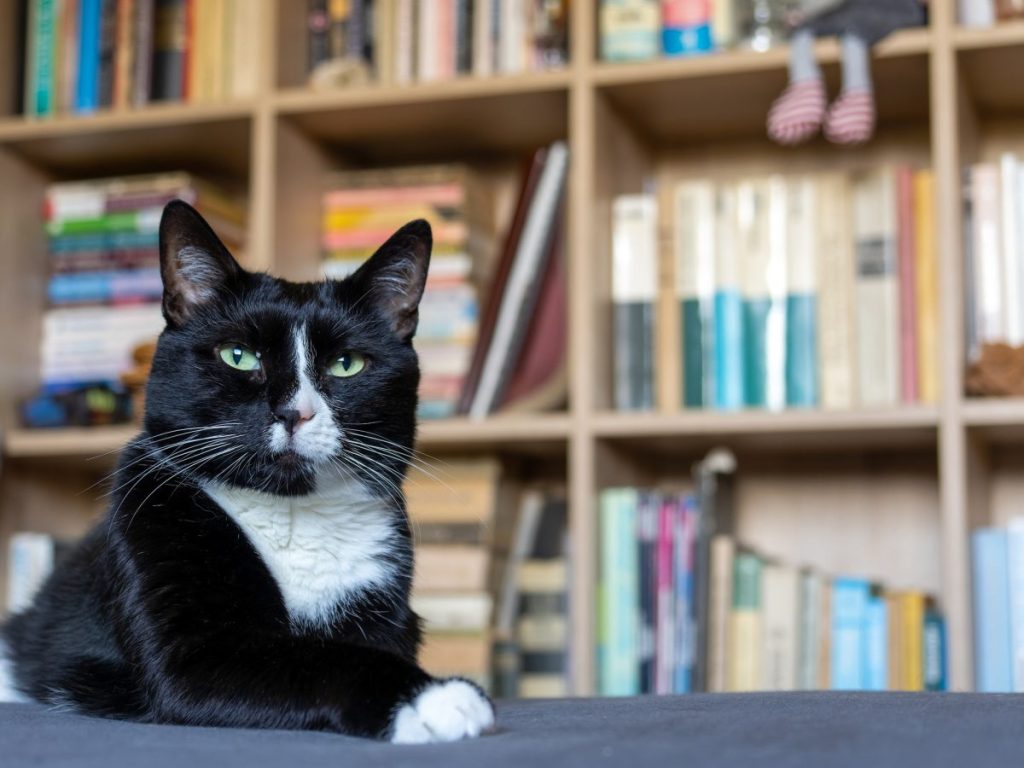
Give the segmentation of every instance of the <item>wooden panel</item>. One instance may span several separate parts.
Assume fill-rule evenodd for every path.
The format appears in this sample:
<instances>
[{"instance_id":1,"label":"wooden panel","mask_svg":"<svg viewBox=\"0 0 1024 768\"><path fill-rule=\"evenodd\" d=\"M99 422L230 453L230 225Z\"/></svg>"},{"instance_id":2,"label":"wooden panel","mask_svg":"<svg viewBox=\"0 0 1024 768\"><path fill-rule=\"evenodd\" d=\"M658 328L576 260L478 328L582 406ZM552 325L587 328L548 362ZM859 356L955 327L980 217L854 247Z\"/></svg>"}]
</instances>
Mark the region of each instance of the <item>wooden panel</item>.
<instances>
[{"instance_id":1,"label":"wooden panel","mask_svg":"<svg viewBox=\"0 0 1024 768\"><path fill-rule=\"evenodd\" d=\"M1024 24L1017 23L995 31L989 31L986 39L989 44L984 47L960 44L962 49L958 56L960 75L975 108L982 118L1024 116L1024 78L1018 75L1024 68ZM975 37L960 38L974 42Z\"/></svg>"},{"instance_id":2,"label":"wooden panel","mask_svg":"<svg viewBox=\"0 0 1024 768\"><path fill-rule=\"evenodd\" d=\"M19 89L17 79L21 71L21 64L18 60L19 39L23 36L23 22L18 8L23 4L18 0L0 0L0 116L19 114L23 105L18 102L17 96Z\"/></svg>"}]
</instances>

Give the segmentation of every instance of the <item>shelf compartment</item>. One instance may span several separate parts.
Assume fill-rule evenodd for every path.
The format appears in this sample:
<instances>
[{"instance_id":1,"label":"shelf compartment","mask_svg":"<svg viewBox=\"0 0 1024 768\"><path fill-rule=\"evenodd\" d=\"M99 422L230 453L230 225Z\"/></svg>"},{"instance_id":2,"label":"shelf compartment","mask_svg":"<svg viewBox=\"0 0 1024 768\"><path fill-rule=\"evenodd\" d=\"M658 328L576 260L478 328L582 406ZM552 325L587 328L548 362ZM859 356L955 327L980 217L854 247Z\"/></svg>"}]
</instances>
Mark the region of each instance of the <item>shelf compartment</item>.
<instances>
[{"instance_id":1,"label":"shelf compartment","mask_svg":"<svg viewBox=\"0 0 1024 768\"><path fill-rule=\"evenodd\" d=\"M65 178L177 169L183 165L218 174L247 178L250 164L250 131L254 108L248 104L199 105L167 104L132 111L100 113L88 116L61 116L50 119L13 118L0 120L0 148L9 151L53 176Z\"/></svg>"},{"instance_id":2,"label":"shelf compartment","mask_svg":"<svg viewBox=\"0 0 1024 768\"><path fill-rule=\"evenodd\" d=\"M748 411L733 413L709 412L687 412L672 414L640 414L606 413L595 416L593 426L596 436L655 453L700 453L717 444L752 451L774 451L797 452L804 450L846 451L850 450L933 447L936 443L939 420L938 409L927 406L908 406L899 408L846 411L790 411L778 412Z\"/></svg>"},{"instance_id":3,"label":"shelf compartment","mask_svg":"<svg viewBox=\"0 0 1024 768\"><path fill-rule=\"evenodd\" d=\"M1016 118L1024 117L1024 79L1018 75L1024 70L1024 21L1003 24L984 29L959 29L954 36L954 44L957 51L959 72L962 76L964 89L978 117L984 120L1009 117Z\"/></svg>"},{"instance_id":4,"label":"shelf compartment","mask_svg":"<svg viewBox=\"0 0 1024 768\"><path fill-rule=\"evenodd\" d=\"M692 58L664 59L632 64L601 63L594 68L593 81L620 113L629 116L647 140L661 144L764 134L766 117L773 100L787 85L788 47L765 52L735 51ZM928 123L928 99L930 32L922 29L901 32L880 43L873 55L880 126L909 122ZM822 64L830 93L838 92L840 47L835 40L824 40L816 45L818 61Z\"/></svg>"}]
</instances>

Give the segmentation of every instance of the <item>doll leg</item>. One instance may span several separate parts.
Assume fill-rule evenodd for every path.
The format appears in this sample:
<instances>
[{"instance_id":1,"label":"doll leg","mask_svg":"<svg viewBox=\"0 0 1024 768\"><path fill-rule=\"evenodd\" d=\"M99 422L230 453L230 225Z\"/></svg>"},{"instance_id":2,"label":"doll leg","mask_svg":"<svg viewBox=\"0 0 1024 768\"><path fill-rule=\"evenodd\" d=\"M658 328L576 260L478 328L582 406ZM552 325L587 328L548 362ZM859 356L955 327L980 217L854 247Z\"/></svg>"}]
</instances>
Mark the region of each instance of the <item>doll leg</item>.
<instances>
[{"instance_id":1,"label":"doll leg","mask_svg":"<svg viewBox=\"0 0 1024 768\"><path fill-rule=\"evenodd\" d=\"M854 35L848 34L842 37L842 64L843 86L841 93L828 110L825 122L825 135L831 141L841 144L861 144L873 137L876 121L876 113L870 67L870 50L864 40Z\"/></svg>"},{"instance_id":2,"label":"doll leg","mask_svg":"<svg viewBox=\"0 0 1024 768\"><path fill-rule=\"evenodd\" d=\"M821 74L814 57L814 34L809 30L801 30L795 33L791 41L790 68L790 85L775 101L768 115L768 135L775 141L784 145L795 145L806 141L815 135L820 128L825 115L825 92Z\"/></svg>"}]
</instances>

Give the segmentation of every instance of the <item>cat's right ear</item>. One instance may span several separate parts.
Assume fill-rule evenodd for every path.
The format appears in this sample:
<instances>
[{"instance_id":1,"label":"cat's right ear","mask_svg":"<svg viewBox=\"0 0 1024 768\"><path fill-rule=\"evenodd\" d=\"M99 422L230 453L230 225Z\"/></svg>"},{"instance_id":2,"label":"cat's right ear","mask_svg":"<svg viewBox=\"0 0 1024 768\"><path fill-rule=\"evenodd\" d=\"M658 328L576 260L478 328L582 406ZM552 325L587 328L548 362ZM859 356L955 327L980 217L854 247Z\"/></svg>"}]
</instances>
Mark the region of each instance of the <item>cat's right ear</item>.
<instances>
[{"instance_id":1,"label":"cat's right ear","mask_svg":"<svg viewBox=\"0 0 1024 768\"><path fill-rule=\"evenodd\" d=\"M195 209L183 201L176 200L167 204L162 215L159 231L160 262L163 285L163 315L171 326L181 326L186 322L196 308L214 298L220 288L241 274L242 269L207 223Z\"/></svg>"}]
</instances>

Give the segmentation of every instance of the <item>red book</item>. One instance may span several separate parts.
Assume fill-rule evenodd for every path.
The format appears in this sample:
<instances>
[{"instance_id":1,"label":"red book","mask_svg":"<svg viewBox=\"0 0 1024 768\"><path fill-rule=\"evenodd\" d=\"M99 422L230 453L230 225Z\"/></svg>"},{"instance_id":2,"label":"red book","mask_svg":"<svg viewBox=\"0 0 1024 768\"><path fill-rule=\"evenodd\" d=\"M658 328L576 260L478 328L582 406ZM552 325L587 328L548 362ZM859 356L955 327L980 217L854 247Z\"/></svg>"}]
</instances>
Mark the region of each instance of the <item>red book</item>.
<instances>
[{"instance_id":1,"label":"red book","mask_svg":"<svg viewBox=\"0 0 1024 768\"><path fill-rule=\"evenodd\" d=\"M197 64L195 60L195 22L197 10L196 5L196 0L185 0L185 35L182 64L182 101L190 101L194 95L191 91L192 68Z\"/></svg>"},{"instance_id":2,"label":"red book","mask_svg":"<svg viewBox=\"0 0 1024 768\"><path fill-rule=\"evenodd\" d=\"M899 288L900 307L901 400L907 403L916 403L919 397L916 289L915 262L916 258L913 169L904 165L897 170Z\"/></svg>"}]
</instances>

